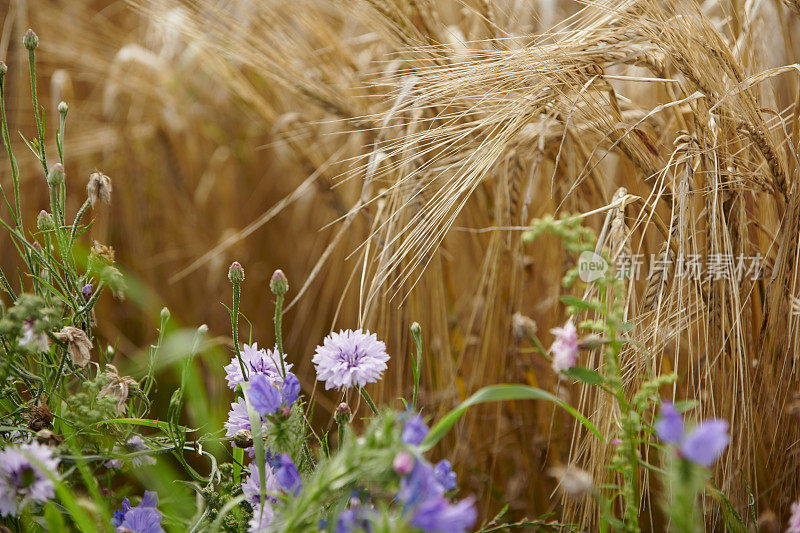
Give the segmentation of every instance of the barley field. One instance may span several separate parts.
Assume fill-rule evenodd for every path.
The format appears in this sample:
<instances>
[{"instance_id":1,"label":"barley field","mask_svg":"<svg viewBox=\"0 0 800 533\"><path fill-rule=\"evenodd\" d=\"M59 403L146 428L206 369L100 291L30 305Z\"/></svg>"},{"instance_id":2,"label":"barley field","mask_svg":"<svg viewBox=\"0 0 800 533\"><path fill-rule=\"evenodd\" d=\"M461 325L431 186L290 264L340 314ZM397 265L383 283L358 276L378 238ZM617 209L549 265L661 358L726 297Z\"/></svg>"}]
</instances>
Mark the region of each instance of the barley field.
<instances>
[{"instance_id":1,"label":"barley field","mask_svg":"<svg viewBox=\"0 0 800 533\"><path fill-rule=\"evenodd\" d=\"M0 82L3 148L0 162L0 531L286 531L375 532L416 531L800 531L800 156L800 4L795 0L79 0L0 0Z\"/></svg>"}]
</instances>

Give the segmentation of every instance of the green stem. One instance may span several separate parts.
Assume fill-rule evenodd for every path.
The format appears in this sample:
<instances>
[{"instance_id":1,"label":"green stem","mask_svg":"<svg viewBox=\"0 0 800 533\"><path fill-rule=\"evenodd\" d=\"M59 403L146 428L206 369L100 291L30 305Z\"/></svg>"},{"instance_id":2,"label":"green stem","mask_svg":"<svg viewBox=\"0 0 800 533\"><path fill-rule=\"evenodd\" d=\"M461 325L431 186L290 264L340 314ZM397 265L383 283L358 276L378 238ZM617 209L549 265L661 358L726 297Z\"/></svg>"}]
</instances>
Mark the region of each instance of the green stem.
<instances>
[{"instance_id":1,"label":"green stem","mask_svg":"<svg viewBox=\"0 0 800 533\"><path fill-rule=\"evenodd\" d=\"M278 353L278 358L280 362L282 376L285 378L286 374L284 359L283 354L284 355L282 337L282 315L283 295L279 294L276 297L275 313L274 318L274 323L276 342Z\"/></svg>"},{"instance_id":2,"label":"green stem","mask_svg":"<svg viewBox=\"0 0 800 533\"><path fill-rule=\"evenodd\" d=\"M48 172L45 150L44 125L40 116L36 83L35 58L35 54L34 50L29 50L29 62L31 89L35 119L37 128L40 156L40 160L43 167L45 176L47 176Z\"/></svg>"},{"instance_id":3,"label":"green stem","mask_svg":"<svg viewBox=\"0 0 800 533\"><path fill-rule=\"evenodd\" d=\"M232 338L234 346L234 351L240 366L243 378L244 381L248 381L248 374L246 369L239 349L238 326L239 309L241 292L240 283L236 282L233 282L232 311L231 316Z\"/></svg>"},{"instance_id":4,"label":"green stem","mask_svg":"<svg viewBox=\"0 0 800 533\"><path fill-rule=\"evenodd\" d=\"M359 391L362 396L365 400L371 409L374 415L378 415L379 413L377 408L371 397L363 387L359 387Z\"/></svg>"}]
</instances>

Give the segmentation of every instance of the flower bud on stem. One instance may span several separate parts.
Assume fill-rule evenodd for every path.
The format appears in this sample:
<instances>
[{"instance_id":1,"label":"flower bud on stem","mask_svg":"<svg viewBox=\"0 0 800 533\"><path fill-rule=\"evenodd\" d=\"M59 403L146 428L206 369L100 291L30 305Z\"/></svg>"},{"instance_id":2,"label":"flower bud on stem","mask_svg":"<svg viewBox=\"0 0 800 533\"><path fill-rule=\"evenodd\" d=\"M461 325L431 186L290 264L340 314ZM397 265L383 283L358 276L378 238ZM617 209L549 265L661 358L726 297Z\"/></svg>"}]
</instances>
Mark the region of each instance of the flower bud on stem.
<instances>
[{"instance_id":1,"label":"flower bud on stem","mask_svg":"<svg viewBox=\"0 0 800 533\"><path fill-rule=\"evenodd\" d=\"M278 355L281 365L281 373L284 378L286 376L285 363L283 358L282 329L282 308L284 296L288 290L288 281L284 273L279 268L272 275L269 285L270 290L275 294L276 298L274 321L275 332Z\"/></svg>"},{"instance_id":2,"label":"flower bud on stem","mask_svg":"<svg viewBox=\"0 0 800 533\"><path fill-rule=\"evenodd\" d=\"M232 306L231 315L232 338L234 347L234 351L239 362L244 380L248 381L248 374L242 359L239 348L238 329L238 321L240 297L240 285L245 277L244 268L237 262L233 262L229 268L228 277L233 286Z\"/></svg>"}]
</instances>

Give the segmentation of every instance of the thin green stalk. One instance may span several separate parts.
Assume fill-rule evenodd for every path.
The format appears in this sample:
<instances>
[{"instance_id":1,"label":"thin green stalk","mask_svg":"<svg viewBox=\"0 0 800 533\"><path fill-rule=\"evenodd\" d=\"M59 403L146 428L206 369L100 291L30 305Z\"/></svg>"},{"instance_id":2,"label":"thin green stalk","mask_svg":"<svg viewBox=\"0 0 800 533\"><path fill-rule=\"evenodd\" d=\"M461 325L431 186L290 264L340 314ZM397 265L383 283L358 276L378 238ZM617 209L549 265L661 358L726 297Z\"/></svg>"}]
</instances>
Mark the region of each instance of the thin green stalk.
<instances>
[{"instance_id":1,"label":"thin green stalk","mask_svg":"<svg viewBox=\"0 0 800 533\"><path fill-rule=\"evenodd\" d=\"M285 377L286 373L285 364L283 354L284 355L282 337L282 308L284 296L281 294L276 294L276 301L274 319L274 323L276 342L278 353L278 358L280 362L282 376Z\"/></svg>"},{"instance_id":2,"label":"thin green stalk","mask_svg":"<svg viewBox=\"0 0 800 533\"><path fill-rule=\"evenodd\" d=\"M35 58L35 53L34 49L29 49L29 65L31 88L35 120L37 128L40 156L40 160L43 167L45 176L47 176L48 172L45 149L44 126L40 113L38 101L38 97L36 83Z\"/></svg>"},{"instance_id":3,"label":"thin green stalk","mask_svg":"<svg viewBox=\"0 0 800 533\"><path fill-rule=\"evenodd\" d=\"M14 218L17 229L23 232L23 225L21 213L21 204L19 190L19 168L15 157L12 150L7 122L6 110L4 105L5 91L4 76L0 76L0 117L3 142L7 152L11 168L11 175L15 206L15 211L10 211Z\"/></svg>"},{"instance_id":4,"label":"thin green stalk","mask_svg":"<svg viewBox=\"0 0 800 533\"><path fill-rule=\"evenodd\" d=\"M231 316L232 339L236 356L241 368L243 379L248 382L248 374L243 361L239 348L238 325L240 298L241 292L240 283L234 280L233 285L232 307Z\"/></svg>"},{"instance_id":5,"label":"thin green stalk","mask_svg":"<svg viewBox=\"0 0 800 533\"><path fill-rule=\"evenodd\" d=\"M379 413L377 408L371 397L363 387L358 387L360 393L367 403L372 410L373 414L378 415Z\"/></svg>"}]
</instances>

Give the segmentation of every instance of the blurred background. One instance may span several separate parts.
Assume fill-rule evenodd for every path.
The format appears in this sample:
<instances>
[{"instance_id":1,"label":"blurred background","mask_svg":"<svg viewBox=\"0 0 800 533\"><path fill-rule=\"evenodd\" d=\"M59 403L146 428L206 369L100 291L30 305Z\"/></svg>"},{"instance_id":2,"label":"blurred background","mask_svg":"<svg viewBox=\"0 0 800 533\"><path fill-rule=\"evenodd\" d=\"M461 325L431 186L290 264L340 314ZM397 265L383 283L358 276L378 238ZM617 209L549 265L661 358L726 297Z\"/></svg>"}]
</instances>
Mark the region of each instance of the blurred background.
<instances>
[{"instance_id":1,"label":"blurred background","mask_svg":"<svg viewBox=\"0 0 800 533\"><path fill-rule=\"evenodd\" d=\"M231 398L221 366L230 358L228 265L236 259L246 270L241 310L249 320L241 335L268 347L274 342L269 277L279 267L289 278L291 303L284 316L285 345L307 394L316 393L316 423L326 426L340 397L315 390L312 351L332 329L366 327L386 341L393 362L375 394L393 405L411 389L409 325L420 322L426 343L422 403L426 416L439 416L483 385L510 381L540 386L609 419L603 430L613 431L612 417L577 388L557 380L547 364L514 341L512 314L532 317L546 346L551 340L549 329L564 322L560 282L572 260L554 239L544 238L525 248L516 231L474 232L492 226L521 226L544 214L591 211L609 204L619 187L647 199L657 189L651 176L667 162L679 129L707 130L695 108L642 119L652 106L678 98L666 85L620 82L620 122L642 120L634 140L614 137L618 127L607 102L569 121L569 106L529 120L489 158L482 150L483 132L526 112L496 99L481 107L481 91L525 95L537 68L548 68L577 94L591 65L607 65L610 71L652 76L653 65L681 78L687 96L698 82L680 62L679 38L630 59L643 39L635 33L641 3L620 4L620 20L603 19L602 9L575 22L581 4L567 0L429 1L180 1L0 0L0 56L8 65L6 104L12 133L33 134L26 53L20 39L29 26L39 35L39 89L52 141L58 101L70 104L64 145L71 214L82 204L89 173L99 169L113 180L112 204L98 208L86 239L114 247L117 262L130 278L125 302L104 298L97 312L99 332L117 348L114 363L133 370L155 338L161 306L170 308L175 324L191 329L206 322L216 343L197 364L207 388L188 400L190 423L222 424ZM753 301L717 305L731 318L747 307L753 325L730 347L731 319L704 320L715 312L706 295L659 305L671 319L660 321L641 302L649 280L632 286L630 305L642 338L655 342L651 361L677 368L688 382L678 396L706 398L732 381L756 393L746 405L723 396L702 409L747 425L760 406L775 414L751 432L775 437L765 447L747 430L734 439L738 464L725 464L718 476L744 512L753 493L763 509L787 512L797 484L796 451L776 460L767 449L784 450L797 439L797 429L784 414L797 381L794 371L783 375L777 407L762 392L775 387L775 377L748 370L759 353L763 286ZM474 409L441 446L472 493L478 494L486 517L507 504L514 516L537 516L560 507L548 467L575 460L598 475L609 452L581 445L570 421L550 406L515 402ZM713 66L708 94L720 94L731 67L749 73L798 60L797 14L777 2L743 6L733 0L701 6L720 33L741 46L735 67ZM16 136L28 225L48 203L46 182L34 158ZM621 237L642 254L658 253L665 235L641 223L639 206L621 214L633 228ZM741 202L740 218L760 222L768 234L780 226L778 213L759 196ZM730 178L767 173L758 154L730 147ZM768 105L783 112L794 104L798 83L786 76L769 91ZM169 365L183 355L166 351L158 384L164 412L178 373ZM515 77L517 51L549 45L550 55ZM765 348L763 360L779 368L791 352L788 341ZM428 187L420 169L453 177L451 189ZM13 272L9 240L0 235L0 267ZM433 140L424 136L437 111L459 126L440 125ZM486 161L474 181L457 181L459 170ZM706 355L718 351L734 362L708 370ZM764 236L752 238L754 248L777 255ZM655 19L671 16L671 5L652 4ZM688 324L680 322L676 309L693 309ZM586 220L599 232L603 229L603 214ZM635 381L642 360L632 356L631 379ZM671 210L652 201L669 226ZM787 473L777 486L769 481L771 472ZM578 46L573 28L589 27ZM744 135L731 126L731 146ZM456 100L463 77L466 104ZM671 338L658 340L653 332L667 329ZM11 181L4 163L0 181Z\"/></svg>"}]
</instances>

